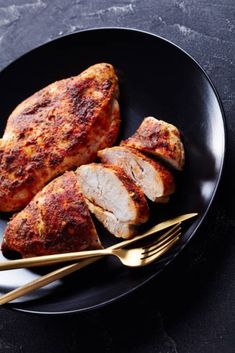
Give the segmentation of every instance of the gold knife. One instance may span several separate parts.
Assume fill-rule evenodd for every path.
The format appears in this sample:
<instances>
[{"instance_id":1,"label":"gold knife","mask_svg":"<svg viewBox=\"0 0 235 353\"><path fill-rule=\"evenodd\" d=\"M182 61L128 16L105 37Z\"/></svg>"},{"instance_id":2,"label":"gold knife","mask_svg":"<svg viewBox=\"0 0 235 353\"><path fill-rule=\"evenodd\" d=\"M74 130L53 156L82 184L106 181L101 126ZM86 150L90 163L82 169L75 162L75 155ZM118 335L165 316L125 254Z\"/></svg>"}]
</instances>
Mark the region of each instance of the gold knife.
<instances>
[{"instance_id":1,"label":"gold knife","mask_svg":"<svg viewBox=\"0 0 235 353\"><path fill-rule=\"evenodd\" d=\"M70 265L64 267L51 272L48 274L40 277L12 291L11 291L0 297L0 305L2 305L31 292L44 286L50 283L76 271L102 258L100 255L99 257L88 259L83 260L77 263ZM163 230L178 223L180 223L191 218L196 217L199 213L188 213L162 222L152 227L145 232L140 235L128 240L123 241L109 247L111 249L117 249L131 244L135 242L143 239L150 235Z\"/></svg>"}]
</instances>

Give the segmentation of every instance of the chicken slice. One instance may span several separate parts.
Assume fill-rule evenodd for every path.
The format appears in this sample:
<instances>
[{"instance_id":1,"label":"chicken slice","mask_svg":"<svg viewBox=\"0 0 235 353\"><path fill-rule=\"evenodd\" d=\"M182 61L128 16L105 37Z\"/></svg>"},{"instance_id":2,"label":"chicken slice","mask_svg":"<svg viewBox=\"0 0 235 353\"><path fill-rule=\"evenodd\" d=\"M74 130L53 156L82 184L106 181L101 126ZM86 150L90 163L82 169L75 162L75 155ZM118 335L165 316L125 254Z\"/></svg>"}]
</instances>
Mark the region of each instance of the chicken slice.
<instances>
[{"instance_id":1,"label":"chicken slice","mask_svg":"<svg viewBox=\"0 0 235 353\"><path fill-rule=\"evenodd\" d=\"M120 123L120 117L118 100L118 81L113 66L106 63L100 63L90 67L79 75L55 82L39 91L18 105L9 117L3 137L0 141L0 211L11 212L22 209L42 187L55 177L68 170L74 169L82 164L91 162L95 160L99 149L113 145L117 137Z\"/></svg>"},{"instance_id":2,"label":"chicken slice","mask_svg":"<svg viewBox=\"0 0 235 353\"><path fill-rule=\"evenodd\" d=\"M183 143L182 143L179 130L173 125L161 120L157 120L156 118L152 117L146 117L141 124L135 133L130 137L128 139L121 142L121 146L127 146L135 148L139 150L156 156L162 159L178 170L182 170L184 166L185 159L185 155Z\"/></svg>"},{"instance_id":3,"label":"chicken slice","mask_svg":"<svg viewBox=\"0 0 235 353\"><path fill-rule=\"evenodd\" d=\"M134 225L126 222L120 222L115 216L112 212L104 210L102 207L98 206L86 199L89 209L103 225L106 229L108 229L110 233L115 235L116 237L129 238L135 235L138 229L138 225Z\"/></svg>"},{"instance_id":4,"label":"chicken slice","mask_svg":"<svg viewBox=\"0 0 235 353\"><path fill-rule=\"evenodd\" d=\"M98 152L98 155L103 163L109 164L116 165L122 168L127 175L142 189L144 193L151 201L156 202L163 203L168 202L170 196L175 190L175 184L173 176L171 172L167 168L136 150L136 149L123 146L123 147L118 146L116 147L107 148Z\"/></svg>"},{"instance_id":5,"label":"chicken slice","mask_svg":"<svg viewBox=\"0 0 235 353\"><path fill-rule=\"evenodd\" d=\"M137 186L132 181L121 168L114 166L93 163L79 167L76 171L81 190L88 202L88 206L90 210L102 223L109 231L111 233L118 237L129 238L133 236L137 228L136 225L147 222L149 215L149 210L147 202L141 189Z\"/></svg>"},{"instance_id":6,"label":"chicken slice","mask_svg":"<svg viewBox=\"0 0 235 353\"><path fill-rule=\"evenodd\" d=\"M79 184L76 176L74 172L70 171L65 173L52 181L39 192L24 209L13 217L9 222L5 231L2 246L2 252L8 258L11 252L17 252L23 257L27 257L45 255L90 249L98 249L102 247L85 200L79 188Z\"/></svg>"}]
</instances>

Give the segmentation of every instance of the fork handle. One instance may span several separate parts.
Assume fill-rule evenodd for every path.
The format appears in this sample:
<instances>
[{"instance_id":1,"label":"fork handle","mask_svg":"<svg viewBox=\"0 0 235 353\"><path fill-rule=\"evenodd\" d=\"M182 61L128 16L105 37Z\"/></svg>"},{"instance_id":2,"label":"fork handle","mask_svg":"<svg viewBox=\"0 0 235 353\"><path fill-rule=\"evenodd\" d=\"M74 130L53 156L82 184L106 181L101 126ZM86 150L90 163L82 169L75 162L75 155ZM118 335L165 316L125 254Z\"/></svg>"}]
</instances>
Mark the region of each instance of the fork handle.
<instances>
[{"instance_id":1,"label":"fork handle","mask_svg":"<svg viewBox=\"0 0 235 353\"><path fill-rule=\"evenodd\" d=\"M100 249L98 250L91 250L85 251L75 252L60 254L41 256L28 258L24 259L20 259L0 262L0 270L8 270L13 269L26 268L40 266L52 265L61 263L66 262L74 262L82 259L89 258L97 257L98 256L110 255L113 253L107 249Z\"/></svg>"},{"instance_id":2,"label":"fork handle","mask_svg":"<svg viewBox=\"0 0 235 353\"><path fill-rule=\"evenodd\" d=\"M58 269L40 277L28 283L5 294L0 297L0 305L3 305L18 298L23 296L40 288L49 284L53 281L55 281L60 279L82 268L96 261L102 258L100 257L96 257L94 258L90 258L84 259L84 260L77 263L68 265L64 267Z\"/></svg>"}]
</instances>

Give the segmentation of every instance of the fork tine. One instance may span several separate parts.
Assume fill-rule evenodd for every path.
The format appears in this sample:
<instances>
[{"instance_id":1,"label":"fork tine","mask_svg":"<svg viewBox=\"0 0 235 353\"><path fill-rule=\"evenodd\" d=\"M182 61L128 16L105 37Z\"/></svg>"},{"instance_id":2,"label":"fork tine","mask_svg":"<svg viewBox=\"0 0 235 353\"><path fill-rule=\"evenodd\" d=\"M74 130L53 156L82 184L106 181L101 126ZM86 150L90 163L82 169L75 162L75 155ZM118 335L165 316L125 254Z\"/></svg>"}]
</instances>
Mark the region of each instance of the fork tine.
<instances>
[{"instance_id":1,"label":"fork tine","mask_svg":"<svg viewBox=\"0 0 235 353\"><path fill-rule=\"evenodd\" d=\"M170 240L175 237L179 236L181 233L181 228L179 224L178 223L177 227L172 228L171 230L164 234L162 236L152 243L149 244L143 247L143 254L149 254L149 253L158 249L159 249Z\"/></svg>"},{"instance_id":2,"label":"fork tine","mask_svg":"<svg viewBox=\"0 0 235 353\"><path fill-rule=\"evenodd\" d=\"M180 233L179 235L171 239L170 239L162 245L157 247L155 247L155 249L153 251L149 252L142 253L142 258L147 258L153 256L158 252L160 252L165 248L171 243L175 240L178 240L179 238Z\"/></svg>"},{"instance_id":3,"label":"fork tine","mask_svg":"<svg viewBox=\"0 0 235 353\"><path fill-rule=\"evenodd\" d=\"M142 266L147 265L158 259L160 257L172 247L179 239L179 237L177 237L171 240L166 244L159 249L154 253L150 255L146 256L141 259L142 263Z\"/></svg>"}]
</instances>

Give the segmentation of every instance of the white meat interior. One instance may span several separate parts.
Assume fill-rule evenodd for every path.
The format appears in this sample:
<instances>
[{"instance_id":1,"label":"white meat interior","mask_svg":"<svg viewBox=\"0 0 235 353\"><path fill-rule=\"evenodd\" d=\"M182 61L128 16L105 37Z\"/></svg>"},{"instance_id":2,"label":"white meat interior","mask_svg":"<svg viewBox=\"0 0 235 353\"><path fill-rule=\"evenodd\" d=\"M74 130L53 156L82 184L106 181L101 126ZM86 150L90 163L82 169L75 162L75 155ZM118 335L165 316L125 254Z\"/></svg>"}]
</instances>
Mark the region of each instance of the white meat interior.
<instances>
[{"instance_id":1,"label":"white meat interior","mask_svg":"<svg viewBox=\"0 0 235 353\"><path fill-rule=\"evenodd\" d=\"M87 199L86 198L89 209L110 233L115 235L116 237L129 238L134 235L137 229L137 226L130 224L126 222L122 222L118 221L114 214L108 211L106 211L100 207L94 204Z\"/></svg>"},{"instance_id":2,"label":"white meat interior","mask_svg":"<svg viewBox=\"0 0 235 353\"><path fill-rule=\"evenodd\" d=\"M146 196L151 200L155 202L167 202L169 198L164 193L164 185L160 173L155 164L150 162L149 159L140 153L136 152L132 149L124 147L114 147L112 148L108 148L98 153L102 161L103 162L120 166L126 173L130 177L134 180L137 185L141 187Z\"/></svg>"},{"instance_id":3,"label":"white meat interior","mask_svg":"<svg viewBox=\"0 0 235 353\"><path fill-rule=\"evenodd\" d=\"M91 163L93 164L83 165L77 169L77 175L80 187L84 195L90 202L100 207L104 210L112 213L114 217L117 221L130 223L134 223L137 217L137 213L135 205L128 191L121 181L112 169L106 168L99 164Z\"/></svg>"}]
</instances>

